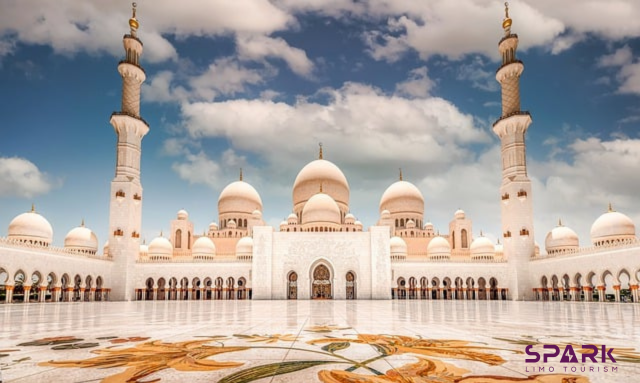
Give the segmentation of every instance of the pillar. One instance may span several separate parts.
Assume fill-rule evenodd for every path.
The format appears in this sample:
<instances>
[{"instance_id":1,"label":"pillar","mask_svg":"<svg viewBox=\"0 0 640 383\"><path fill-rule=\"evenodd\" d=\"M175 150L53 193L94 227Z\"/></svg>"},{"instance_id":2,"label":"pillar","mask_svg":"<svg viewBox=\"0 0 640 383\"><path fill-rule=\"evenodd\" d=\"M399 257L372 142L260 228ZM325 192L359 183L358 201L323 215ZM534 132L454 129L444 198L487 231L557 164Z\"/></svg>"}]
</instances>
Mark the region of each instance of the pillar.
<instances>
[{"instance_id":1,"label":"pillar","mask_svg":"<svg viewBox=\"0 0 640 383\"><path fill-rule=\"evenodd\" d=\"M559 301L564 301L564 289L563 287L559 287L558 289L559 293Z\"/></svg>"},{"instance_id":2,"label":"pillar","mask_svg":"<svg viewBox=\"0 0 640 383\"><path fill-rule=\"evenodd\" d=\"M634 303L637 303L638 301L638 291L639 285L630 285L630 289L632 297Z\"/></svg>"},{"instance_id":3,"label":"pillar","mask_svg":"<svg viewBox=\"0 0 640 383\"><path fill-rule=\"evenodd\" d=\"M96 288L92 288L94 287L90 288L89 301L93 302L94 301L95 301Z\"/></svg>"},{"instance_id":4,"label":"pillar","mask_svg":"<svg viewBox=\"0 0 640 383\"><path fill-rule=\"evenodd\" d=\"M602 286L597 286L599 297L599 301L601 302L605 302L605 295L606 287L601 285Z\"/></svg>"},{"instance_id":5,"label":"pillar","mask_svg":"<svg viewBox=\"0 0 640 383\"><path fill-rule=\"evenodd\" d=\"M613 287L614 291L615 299L616 302L620 302L621 300L621 295L620 293L621 285L614 285Z\"/></svg>"},{"instance_id":6,"label":"pillar","mask_svg":"<svg viewBox=\"0 0 640 383\"><path fill-rule=\"evenodd\" d=\"M6 293L5 303L12 303L13 301L13 294L14 286L12 285L5 285L5 289Z\"/></svg>"},{"instance_id":7,"label":"pillar","mask_svg":"<svg viewBox=\"0 0 640 383\"><path fill-rule=\"evenodd\" d=\"M25 303L29 303L29 298L30 294L31 286L29 286L23 285L24 294L23 301Z\"/></svg>"}]
</instances>

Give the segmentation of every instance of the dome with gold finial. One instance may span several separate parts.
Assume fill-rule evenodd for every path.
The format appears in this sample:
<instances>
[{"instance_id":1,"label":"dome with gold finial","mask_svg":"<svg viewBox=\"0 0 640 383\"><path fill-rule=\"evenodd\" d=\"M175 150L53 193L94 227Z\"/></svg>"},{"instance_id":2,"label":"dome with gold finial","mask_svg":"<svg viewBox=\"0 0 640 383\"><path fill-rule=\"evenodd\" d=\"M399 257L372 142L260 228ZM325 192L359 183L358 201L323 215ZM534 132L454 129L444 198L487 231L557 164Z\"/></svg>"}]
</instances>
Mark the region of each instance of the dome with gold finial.
<instances>
[{"instance_id":1,"label":"dome with gold finial","mask_svg":"<svg viewBox=\"0 0 640 383\"><path fill-rule=\"evenodd\" d=\"M20 242L45 246L49 246L52 242L53 238L53 230L51 224L43 216L36 212L34 204L32 206L31 211L26 213L21 214L14 218L10 223L8 231L8 238Z\"/></svg>"}]
</instances>

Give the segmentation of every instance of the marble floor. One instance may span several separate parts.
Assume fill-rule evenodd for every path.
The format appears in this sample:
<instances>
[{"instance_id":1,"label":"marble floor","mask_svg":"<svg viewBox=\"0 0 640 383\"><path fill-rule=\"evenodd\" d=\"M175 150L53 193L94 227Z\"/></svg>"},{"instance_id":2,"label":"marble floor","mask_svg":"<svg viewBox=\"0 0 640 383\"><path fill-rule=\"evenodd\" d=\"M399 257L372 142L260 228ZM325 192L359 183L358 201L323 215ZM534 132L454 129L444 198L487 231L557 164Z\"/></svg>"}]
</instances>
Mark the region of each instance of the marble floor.
<instances>
[{"instance_id":1,"label":"marble floor","mask_svg":"<svg viewBox=\"0 0 640 383\"><path fill-rule=\"evenodd\" d=\"M0 306L0 382L218 382L229 383L252 382L463 382L557 382L570 383L593 382L640 382L640 305L607 303L471 301L202 301L15 304ZM532 351L553 353L542 345L559 345L560 354L545 362L525 363L525 348L530 345ZM582 362L582 344L609 348L616 364L607 359L603 364L599 352L595 363L588 359ZM563 353L571 360L567 345L576 352L576 363L560 363Z\"/></svg>"}]
</instances>

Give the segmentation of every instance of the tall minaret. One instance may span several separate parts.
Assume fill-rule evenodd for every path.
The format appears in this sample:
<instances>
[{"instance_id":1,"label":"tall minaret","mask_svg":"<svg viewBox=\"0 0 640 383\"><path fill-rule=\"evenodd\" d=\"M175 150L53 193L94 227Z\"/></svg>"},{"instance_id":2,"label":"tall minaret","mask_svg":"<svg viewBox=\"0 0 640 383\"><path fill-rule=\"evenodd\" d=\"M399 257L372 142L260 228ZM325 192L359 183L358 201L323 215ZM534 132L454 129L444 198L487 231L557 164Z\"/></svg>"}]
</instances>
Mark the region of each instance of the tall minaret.
<instances>
[{"instance_id":1,"label":"tall minaret","mask_svg":"<svg viewBox=\"0 0 640 383\"><path fill-rule=\"evenodd\" d=\"M121 111L112 113L110 121L117 135L117 145L115 177L111 183L110 212L109 255L115 259L111 282L113 300L131 300L134 296L134 270L136 258L138 257L141 226L142 198L142 186L140 180L141 140L149 132L149 126L140 116L140 88L146 77L143 68L138 64L143 48L142 42L137 38L136 33L139 26L136 16L136 3L133 3L133 15L129 21L130 33L122 37L125 51L125 59L119 62L118 70L123 80Z\"/></svg>"},{"instance_id":2,"label":"tall minaret","mask_svg":"<svg viewBox=\"0 0 640 383\"><path fill-rule=\"evenodd\" d=\"M529 262L535 251L531 183L527 175L525 139L525 134L532 121L529 112L520 110L520 101L519 80L524 68L523 63L515 58L519 37L511 32L511 20L508 13L508 3L505 3L505 17L502 24L505 34L499 43L499 51L502 57L502 64L495 75L502 88L502 116L493 124L493 131L501 139L502 183L500 188L502 227L504 242L504 254L508 261L509 295L512 300L530 300L532 295L528 272Z\"/></svg>"}]
</instances>

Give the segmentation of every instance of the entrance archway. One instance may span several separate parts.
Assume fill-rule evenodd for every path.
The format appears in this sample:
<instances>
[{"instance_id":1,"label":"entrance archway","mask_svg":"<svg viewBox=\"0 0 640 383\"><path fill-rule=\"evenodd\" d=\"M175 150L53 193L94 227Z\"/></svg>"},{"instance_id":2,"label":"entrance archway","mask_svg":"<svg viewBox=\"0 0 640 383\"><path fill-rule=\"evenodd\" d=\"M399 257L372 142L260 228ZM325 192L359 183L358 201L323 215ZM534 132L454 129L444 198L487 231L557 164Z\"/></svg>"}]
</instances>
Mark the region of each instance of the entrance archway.
<instances>
[{"instance_id":1,"label":"entrance archway","mask_svg":"<svg viewBox=\"0 0 640 383\"><path fill-rule=\"evenodd\" d=\"M319 264L314 268L312 275L312 290L311 299L332 299L332 291L331 274L328 267L323 264Z\"/></svg>"},{"instance_id":2,"label":"entrance archway","mask_svg":"<svg viewBox=\"0 0 640 383\"><path fill-rule=\"evenodd\" d=\"M297 299L297 283L298 277L296 273L292 271L289 275L288 278L288 288L287 299L289 299L293 300Z\"/></svg>"},{"instance_id":3,"label":"entrance archway","mask_svg":"<svg viewBox=\"0 0 640 383\"><path fill-rule=\"evenodd\" d=\"M355 300L356 298L355 274L351 271L346 274L346 299L349 300Z\"/></svg>"}]
</instances>

